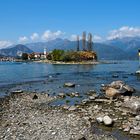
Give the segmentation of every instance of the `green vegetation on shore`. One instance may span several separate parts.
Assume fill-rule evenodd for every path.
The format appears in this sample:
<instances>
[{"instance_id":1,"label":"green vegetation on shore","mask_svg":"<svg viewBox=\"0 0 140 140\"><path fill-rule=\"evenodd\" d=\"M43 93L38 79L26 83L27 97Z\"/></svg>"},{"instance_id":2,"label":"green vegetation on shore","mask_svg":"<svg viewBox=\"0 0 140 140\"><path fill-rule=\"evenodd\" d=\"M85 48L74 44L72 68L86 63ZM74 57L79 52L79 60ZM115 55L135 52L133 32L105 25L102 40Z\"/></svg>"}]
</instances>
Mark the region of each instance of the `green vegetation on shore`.
<instances>
[{"instance_id":1,"label":"green vegetation on shore","mask_svg":"<svg viewBox=\"0 0 140 140\"><path fill-rule=\"evenodd\" d=\"M59 61L68 62L73 61L77 62L86 61L97 60L97 56L95 52L91 51L67 51L56 49L54 50L49 54L48 54L47 58L48 60Z\"/></svg>"}]
</instances>

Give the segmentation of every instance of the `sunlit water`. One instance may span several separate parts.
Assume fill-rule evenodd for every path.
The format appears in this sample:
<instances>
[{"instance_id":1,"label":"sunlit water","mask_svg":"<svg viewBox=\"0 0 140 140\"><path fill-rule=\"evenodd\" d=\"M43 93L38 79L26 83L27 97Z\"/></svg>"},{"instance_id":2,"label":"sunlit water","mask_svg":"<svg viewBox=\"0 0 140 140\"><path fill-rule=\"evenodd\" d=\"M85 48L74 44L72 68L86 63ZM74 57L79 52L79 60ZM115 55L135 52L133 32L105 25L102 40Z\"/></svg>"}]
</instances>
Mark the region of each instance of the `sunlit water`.
<instances>
[{"instance_id":1,"label":"sunlit water","mask_svg":"<svg viewBox=\"0 0 140 140\"><path fill-rule=\"evenodd\" d=\"M43 92L48 93L52 95L56 95L61 92L68 93L74 92L78 92L83 96L81 99L77 98L69 99L71 97L69 97L64 100L56 102L56 104L60 104L64 102L66 102L66 100L71 100L71 104L77 102L86 96L85 93L90 90L94 90L98 92L100 95L100 88L101 84L106 84L111 82L115 80L122 80L124 81L136 89L136 94L140 96L140 78L134 74L139 68L138 64L139 65L138 61L121 61L121 62L113 64L109 64L87 65L54 65L42 63L24 63L0 62L0 95L1 97L9 94L11 90L21 89L26 91L39 92ZM71 82L76 84L76 88L67 88L63 87L63 86L65 82ZM112 75L115 75L113 74L120 76L117 78L113 78Z\"/></svg>"}]
</instances>

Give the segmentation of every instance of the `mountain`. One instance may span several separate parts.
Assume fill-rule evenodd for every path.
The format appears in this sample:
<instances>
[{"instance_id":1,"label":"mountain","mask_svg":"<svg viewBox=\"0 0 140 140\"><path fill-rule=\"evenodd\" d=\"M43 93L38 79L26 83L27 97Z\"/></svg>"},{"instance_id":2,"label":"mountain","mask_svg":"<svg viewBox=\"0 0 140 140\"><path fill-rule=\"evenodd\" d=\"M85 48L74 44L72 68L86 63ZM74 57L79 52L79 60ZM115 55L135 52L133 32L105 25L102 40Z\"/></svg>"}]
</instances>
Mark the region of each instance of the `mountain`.
<instances>
[{"instance_id":1,"label":"mountain","mask_svg":"<svg viewBox=\"0 0 140 140\"><path fill-rule=\"evenodd\" d=\"M118 38L113 40L109 40L101 43L94 43L93 46L93 50L97 53L98 57L99 60L103 60L101 59L108 60L137 60L138 58L138 49L140 49L140 37L128 37L126 38ZM44 42L29 43L24 45L18 45L9 47L5 49L0 50L0 54L3 55L8 55L13 56L17 55L17 52L20 51L29 53L33 51L32 50L35 52L43 52L44 50L44 48L46 48L48 52L53 50L55 49L72 50L76 50L77 41L71 41L67 39L64 39L58 38L50 41ZM80 39L80 48L82 51L82 42Z\"/></svg>"},{"instance_id":2,"label":"mountain","mask_svg":"<svg viewBox=\"0 0 140 140\"><path fill-rule=\"evenodd\" d=\"M64 50L68 48L69 47L64 47L66 46L72 41L70 41L66 39L62 39L58 38L47 42L39 42L26 44L27 47L35 52L43 52L44 48L47 48L48 51L52 51L52 50L57 48L58 49L64 49Z\"/></svg>"},{"instance_id":3,"label":"mountain","mask_svg":"<svg viewBox=\"0 0 140 140\"><path fill-rule=\"evenodd\" d=\"M0 49L0 55L7 56L15 57L19 55L18 54L22 52L23 53L32 53L33 51L26 46L21 44L19 44L12 47L9 47L4 49Z\"/></svg>"},{"instance_id":4,"label":"mountain","mask_svg":"<svg viewBox=\"0 0 140 140\"><path fill-rule=\"evenodd\" d=\"M47 51L52 51L54 49L72 50L76 50L76 46L77 42L76 41L72 41L65 39L61 39L57 38L57 39L46 42L42 42L26 44L26 46L27 46L35 52L43 52L44 48L47 48ZM99 43L94 43L93 46L93 50L95 50L98 56L98 59L115 60L129 59L128 58L126 53L125 55L125 52L119 48L117 47L113 47L115 46ZM80 48L82 51L82 42L80 39Z\"/></svg>"},{"instance_id":5,"label":"mountain","mask_svg":"<svg viewBox=\"0 0 140 140\"><path fill-rule=\"evenodd\" d=\"M128 59L127 55L124 51L119 48L113 46L100 43L95 43L94 46L93 50L94 48L94 50L97 54L99 60L125 60L126 59L127 60Z\"/></svg>"},{"instance_id":6,"label":"mountain","mask_svg":"<svg viewBox=\"0 0 140 140\"><path fill-rule=\"evenodd\" d=\"M140 37L126 37L124 38L119 38L111 40L104 42L104 43L108 45L112 45L121 49L126 53L129 59L138 59L138 54L137 56L138 52L139 48L140 50Z\"/></svg>"}]
</instances>

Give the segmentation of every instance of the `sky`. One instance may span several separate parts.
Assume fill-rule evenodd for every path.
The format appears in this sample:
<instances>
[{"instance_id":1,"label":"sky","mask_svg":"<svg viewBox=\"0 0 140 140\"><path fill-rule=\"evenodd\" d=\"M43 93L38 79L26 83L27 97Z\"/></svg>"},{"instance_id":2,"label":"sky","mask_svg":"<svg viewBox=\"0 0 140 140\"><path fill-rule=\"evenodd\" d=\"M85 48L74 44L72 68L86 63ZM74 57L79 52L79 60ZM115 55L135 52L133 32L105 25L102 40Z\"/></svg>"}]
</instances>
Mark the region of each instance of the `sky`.
<instances>
[{"instance_id":1,"label":"sky","mask_svg":"<svg viewBox=\"0 0 140 140\"><path fill-rule=\"evenodd\" d=\"M42 41L46 41L54 39L59 37L74 40L76 35L81 35L83 31L90 32L93 34L95 41L100 41L108 39L113 39L117 37L132 36L140 36L140 15L139 17L140 9L140 0L0 0L0 49L16 43L24 43Z\"/></svg>"}]
</instances>

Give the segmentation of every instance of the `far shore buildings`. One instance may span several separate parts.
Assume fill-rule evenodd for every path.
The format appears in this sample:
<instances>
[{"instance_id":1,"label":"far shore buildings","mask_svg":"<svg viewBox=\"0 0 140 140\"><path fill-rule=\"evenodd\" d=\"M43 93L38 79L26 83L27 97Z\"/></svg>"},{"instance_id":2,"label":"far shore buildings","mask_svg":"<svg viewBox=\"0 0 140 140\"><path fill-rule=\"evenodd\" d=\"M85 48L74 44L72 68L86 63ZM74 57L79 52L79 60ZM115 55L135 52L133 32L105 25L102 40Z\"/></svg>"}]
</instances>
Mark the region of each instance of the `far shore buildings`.
<instances>
[{"instance_id":1,"label":"far shore buildings","mask_svg":"<svg viewBox=\"0 0 140 140\"><path fill-rule=\"evenodd\" d=\"M43 53L36 52L30 53L32 54L28 54L28 58L29 60L34 59L38 60L41 59L46 59L48 54L46 48L45 48Z\"/></svg>"}]
</instances>

